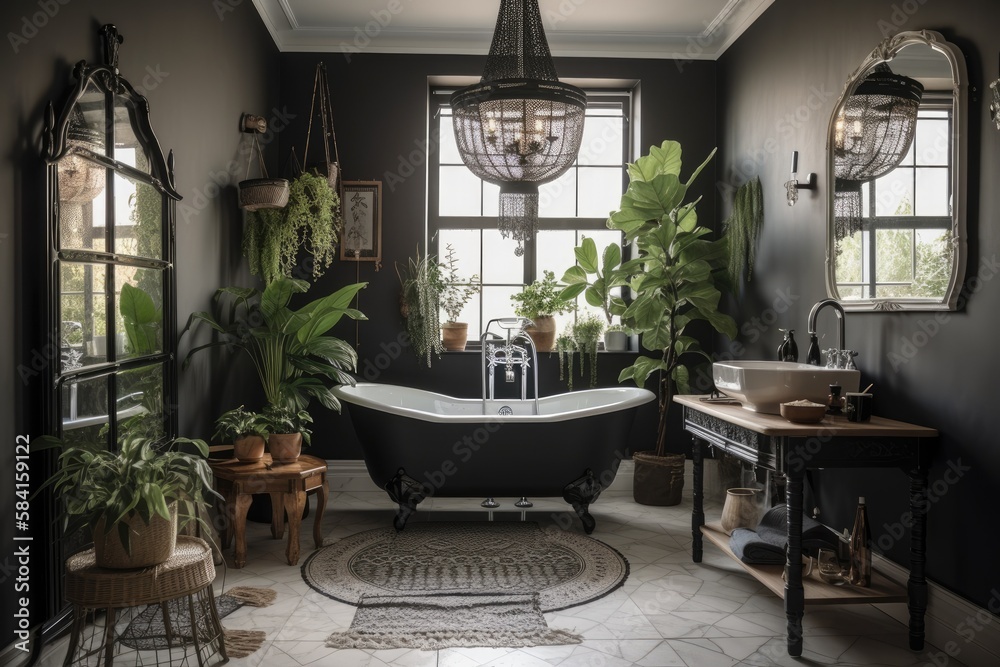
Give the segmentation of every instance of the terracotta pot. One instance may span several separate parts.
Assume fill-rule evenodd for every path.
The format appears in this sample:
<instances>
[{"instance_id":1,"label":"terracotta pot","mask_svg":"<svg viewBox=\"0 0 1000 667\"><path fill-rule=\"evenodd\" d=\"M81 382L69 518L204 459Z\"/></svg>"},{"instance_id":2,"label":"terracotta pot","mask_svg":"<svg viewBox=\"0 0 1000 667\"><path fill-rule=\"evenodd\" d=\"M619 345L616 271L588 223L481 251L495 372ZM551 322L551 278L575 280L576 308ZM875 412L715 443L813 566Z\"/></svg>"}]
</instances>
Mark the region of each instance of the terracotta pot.
<instances>
[{"instance_id":1,"label":"terracotta pot","mask_svg":"<svg viewBox=\"0 0 1000 667\"><path fill-rule=\"evenodd\" d=\"M233 445L234 451L234 455L240 462L258 462L262 460L265 448L265 441L263 436L253 434L241 436L235 439Z\"/></svg>"},{"instance_id":2,"label":"terracotta pot","mask_svg":"<svg viewBox=\"0 0 1000 667\"><path fill-rule=\"evenodd\" d=\"M138 513L132 513L124 522L128 527L130 548L127 552L121 541L117 524L111 527L110 531L106 533L103 518L94 527L92 533L94 544L96 565L103 568L120 569L133 569L153 566L168 561L173 553L176 544L177 528L177 502L169 504L171 520L166 520L156 514L150 517L150 523L146 524Z\"/></svg>"},{"instance_id":3,"label":"terracotta pot","mask_svg":"<svg viewBox=\"0 0 1000 667\"><path fill-rule=\"evenodd\" d=\"M468 323L449 322L441 325L442 333L442 340L444 348L449 351L461 351L465 350L468 336Z\"/></svg>"},{"instance_id":4,"label":"terracotta pot","mask_svg":"<svg viewBox=\"0 0 1000 667\"><path fill-rule=\"evenodd\" d=\"M526 327L525 330L531 338L538 352L550 352L555 349L556 331L556 327L555 318L550 315L540 315L532 318L535 326Z\"/></svg>"},{"instance_id":5,"label":"terracotta pot","mask_svg":"<svg viewBox=\"0 0 1000 667\"><path fill-rule=\"evenodd\" d=\"M735 528L747 528L752 529L756 527L758 522L758 512L755 497L756 490L749 488L731 488L727 490L727 495L721 517L721 525L724 531L730 535Z\"/></svg>"},{"instance_id":6,"label":"terracotta pot","mask_svg":"<svg viewBox=\"0 0 1000 667\"><path fill-rule=\"evenodd\" d=\"M664 456L657 456L651 451L633 453L634 464L633 497L636 503L652 506L672 506L680 503L683 488L685 456L681 454L668 454Z\"/></svg>"},{"instance_id":7,"label":"terracotta pot","mask_svg":"<svg viewBox=\"0 0 1000 667\"><path fill-rule=\"evenodd\" d=\"M283 434L277 434L271 433L268 438L268 449L274 462L279 463L293 463L301 456L302 437L301 433Z\"/></svg>"}]
</instances>

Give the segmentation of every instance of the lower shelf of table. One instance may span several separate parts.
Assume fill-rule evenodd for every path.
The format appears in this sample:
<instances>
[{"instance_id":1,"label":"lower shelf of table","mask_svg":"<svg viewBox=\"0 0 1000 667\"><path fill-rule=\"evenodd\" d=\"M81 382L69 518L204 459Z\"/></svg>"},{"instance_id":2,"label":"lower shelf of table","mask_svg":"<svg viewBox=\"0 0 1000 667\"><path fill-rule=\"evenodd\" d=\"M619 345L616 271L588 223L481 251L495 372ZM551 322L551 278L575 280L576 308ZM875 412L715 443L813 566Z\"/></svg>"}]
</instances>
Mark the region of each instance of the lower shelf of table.
<instances>
[{"instance_id":1,"label":"lower shelf of table","mask_svg":"<svg viewBox=\"0 0 1000 667\"><path fill-rule=\"evenodd\" d=\"M871 587L856 587L848 584L837 586L823 582L810 576L803 576L803 586L806 605L907 602L907 595L905 587L873 571ZM785 583L782 578L783 565L763 565L743 563L732 551L729 545L730 538L718 523L710 523L702 526L701 531L704 536L775 594L783 598Z\"/></svg>"}]
</instances>

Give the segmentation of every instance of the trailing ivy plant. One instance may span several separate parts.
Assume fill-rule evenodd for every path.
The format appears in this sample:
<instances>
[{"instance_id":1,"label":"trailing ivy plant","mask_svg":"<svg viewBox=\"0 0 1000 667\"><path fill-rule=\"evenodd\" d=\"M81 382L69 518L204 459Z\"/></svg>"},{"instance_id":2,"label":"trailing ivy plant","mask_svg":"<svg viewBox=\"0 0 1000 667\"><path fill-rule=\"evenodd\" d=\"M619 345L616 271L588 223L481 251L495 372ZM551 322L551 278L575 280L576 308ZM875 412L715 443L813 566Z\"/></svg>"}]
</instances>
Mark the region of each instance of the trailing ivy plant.
<instances>
[{"instance_id":1,"label":"trailing ivy plant","mask_svg":"<svg viewBox=\"0 0 1000 667\"><path fill-rule=\"evenodd\" d=\"M584 378L584 371L585 361L590 360L590 386L595 387L597 383L597 357L598 343L604 330L604 323L601 318L591 313L587 313L578 316L572 327L573 338L577 352L581 354L580 374Z\"/></svg>"},{"instance_id":2,"label":"trailing ivy plant","mask_svg":"<svg viewBox=\"0 0 1000 667\"><path fill-rule=\"evenodd\" d=\"M726 283L729 253L727 239L708 240L711 230L698 224L695 206L698 201L683 203L689 187L715 154L714 150L684 183L680 179L682 146L675 141L666 141L628 167L630 182L618 209L609 220L609 227L622 230L628 241L635 241L639 256L622 264L621 269L632 277L629 284L634 298L622 314L622 323L641 334L641 345L654 356L640 356L620 374L619 381L632 380L641 387L653 374L659 378L659 418L655 454L662 457L666 452L667 418L675 388L684 393L689 391L689 359L693 356L712 360L700 347L698 340L686 333L689 324L703 320L720 333L736 337L735 320L717 310L721 295L719 286Z\"/></svg>"},{"instance_id":3,"label":"trailing ivy plant","mask_svg":"<svg viewBox=\"0 0 1000 667\"><path fill-rule=\"evenodd\" d=\"M243 253L248 258L251 274L261 276L266 286L281 277L291 277L300 249L312 255L312 277L319 278L331 264L334 257L341 222L339 196L330 187L325 177L308 172L304 172L290 183L288 204L282 209L264 209L248 212L243 240Z\"/></svg>"},{"instance_id":4,"label":"trailing ivy plant","mask_svg":"<svg viewBox=\"0 0 1000 667\"><path fill-rule=\"evenodd\" d=\"M730 278L734 286L738 286L742 279L745 270L747 283L751 281L757 242L764 217L762 188L759 177L754 177L736 190L732 212L724 224L729 242L729 270Z\"/></svg>"},{"instance_id":5,"label":"trailing ivy plant","mask_svg":"<svg viewBox=\"0 0 1000 667\"><path fill-rule=\"evenodd\" d=\"M406 267L401 274L397 263L396 270L401 283L401 294L400 299L401 311L406 321L407 332L411 345L418 357L425 358L428 367L431 367L432 354L440 355L444 350L440 335L440 319L441 297L446 288L441 271L441 266L434 255L421 255L418 245L415 257L410 257Z\"/></svg>"}]
</instances>

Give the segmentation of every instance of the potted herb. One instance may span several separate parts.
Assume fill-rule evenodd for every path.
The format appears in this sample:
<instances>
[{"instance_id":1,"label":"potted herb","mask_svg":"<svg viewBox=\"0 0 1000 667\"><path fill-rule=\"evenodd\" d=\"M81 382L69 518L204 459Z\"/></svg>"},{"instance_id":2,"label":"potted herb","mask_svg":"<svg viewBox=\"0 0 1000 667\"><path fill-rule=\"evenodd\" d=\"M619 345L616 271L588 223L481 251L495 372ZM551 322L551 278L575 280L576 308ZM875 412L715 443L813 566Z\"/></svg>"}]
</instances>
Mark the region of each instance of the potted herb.
<instances>
[{"instance_id":1,"label":"potted herb","mask_svg":"<svg viewBox=\"0 0 1000 667\"><path fill-rule=\"evenodd\" d=\"M556 327L553 315L575 310L575 304L572 299L568 299L562 296L563 287L556 282L554 272L550 271L543 271L543 278L524 287L522 291L509 297L515 304L515 315L531 319L534 325L525 329L533 341L538 351L551 351L555 350Z\"/></svg>"},{"instance_id":2,"label":"potted herb","mask_svg":"<svg viewBox=\"0 0 1000 667\"><path fill-rule=\"evenodd\" d=\"M290 277L301 249L312 255L313 263L312 274L314 279L320 277L330 265L335 255L341 218L339 196L331 188L325 176L304 172L290 183L287 205L282 208L262 208L247 213L242 249L249 262L251 273L260 276L267 285L281 277Z\"/></svg>"},{"instance_id":3,"label":"potted herb","mask_svg":"<svg viewBox=\"0 0 1000 667\"><path fill-rule=\"evenodd\" d=\"M204 441L179 437L164 443L139 435L141 428L122 428L123 438L117 451L109 450L105 441L65 443L55 438L46 438L40 449L59 448L58 470L41 488L52 486L55 494L62 502L67 520L65 535L73 534L85 527L91 529L98 566L110 568L141 568L165 562L173 553L178 528L197 520L210 534L211 528L199 517L199 511L209 507L211 497L222 498L213 490L211 471L207 463L208 447ZM193 447L197 454L182 452L180 447Z\"/></svg>"},{"instance_id":4,"label":"potted herb","mask_svg":"<svg viewBox=\"0 0 1000 667\"><path fill-rule=\"evenodd\" d=\"M629 330L621 324L613 324L608 326L604 333L605 351L628 351L628 342Z\"/></svg>"},{"instance_id":5,"label":"potted herb","mask_svg":"<svg viewBox=\"0 0 1000 667\"><path fill-rule=\"evenodd\" d=\"M217 340L192 348L184 362L185 368L198 351L220 346L243 351L251 358L258 373L268 404L304 410L312 397L325 406L339 412L341 404L331 390L331 384L354 384L354 378L348 373L357 370L357 353L347 342L327 333L345 316L357 320L367 319L362 313L349 306L355 296L367 283L349 285L294 310L288 307L293 295L307 292L309 284L305 281L281 277L267 285L263 292L250 288L222 288L216 291L216 302L224 316L216 317L207 312L196 312L191 315L183 333L203 323L208 325L219 334Z\"/></svg>"},{"instance_id":6,"label":"potted herb","mask_svg":"<svg viewBox=\"0 0 1000 667\"><path fill-rule=\"evenodd\" d=\"M216 429L213 438L232 441L235 456L238 460L246 462L258 462L262 460L267 437L268 437L267 425L260 415L247 410L242 405L237 408L228 411L219 416L216 421Z\"/></svg>"},{"instance_id":7,"label":"potted herb","mask_svg":"<svg viewBox=\"0 0 1000 667\"><path fill-rule=\"evenodd\" d=\"M312 423L312 418L306 410L298 410L285 406L272 404L266 407L261 417L269 433L268 440L268 449L274 462L279 463L293 463L299 458L303 444L307 446L311 443L311 430L307 425Z\"/></svg>"},{"instance_id":8,"label":"potted herb","mask_svg":"<svg viewBox=\"0 0 1000 667\"><path fill-rule=\"evenodd\" d=\"M426 358L427 367L431 366L432 353L439 355L444 349L441 341L440 308L440 300L444 285L441 274L441 267L434 255L421 256L418 245L416 256L408 260L407 266L401 275L398 263L396 267L401 286L400 301L400 311L406 321L407 332L410 343L418 357Z\"/></svg>"},{"instance_id":9,"label":"potted herb","mask_svg":"<svg viewBox=\"0 0 1000 667\"><path fill-rule=\"evenodd\" d=\"M688 188L714 155L714 150L685 182L680 181L681 147L678 142L666 141L629 166L630 183L621 200L620 210L612 214L608 226L624 231L627 240L635 242L639 256L622 264L621 270L632 276L629 284L634 298L621 315L622 323L640 334L642 347L654 356L640 356L620 374L619 381L630 379L642 387L651 376L656 376L659 396L659 420L654 451L635 453L634 499L641 504L666 505L679 503L683 481L683 455L667 455L668 414L675 391L689 392L690 360L700 357L712 361L686 329L692 322L703 321L720 333L736 337L735 320L719 311L720 286L726 282L729 257L727 239L709 240L711 230L698 224L695 208L697 201L683 204Z\"/></svg>"},{"instance_id":10,"label":"potted herb","mask_svg":"<svg viewBox=\"0 0 1000 667\"><path fill-rule=\"evenodd\" d=\"M458 320L464 307L473 296L480 291L480 282L477 273L467 280L460 279L458 275L457 259L454 249L451 244L446 244L446 253L445 260L440 265L440 273L443 286L439 296L440 307L446 313L447 321L441 324L443 346L446 350L455 351L461 351L465 349L468 337L468 324Z\"/></svg>"}]
</instances>

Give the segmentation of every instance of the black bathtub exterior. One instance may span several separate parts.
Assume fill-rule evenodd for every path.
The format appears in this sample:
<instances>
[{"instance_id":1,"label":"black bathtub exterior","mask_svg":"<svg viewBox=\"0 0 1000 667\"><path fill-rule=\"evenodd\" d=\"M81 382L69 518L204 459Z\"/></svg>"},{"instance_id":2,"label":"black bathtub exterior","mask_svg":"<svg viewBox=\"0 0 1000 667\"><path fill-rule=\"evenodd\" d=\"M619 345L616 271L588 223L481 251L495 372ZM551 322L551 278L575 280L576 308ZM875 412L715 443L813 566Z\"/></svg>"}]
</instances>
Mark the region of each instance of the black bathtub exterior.
<instances>
[{"instance_id":1,"label":"black bathtub exterior","mask_svg":"<svg viewBox=\"0 0 1000 667\"><path fill-rule=\"evenodd\" d=\"M400 530L408 515L424 497L563 497L575 507L589 533L594 527L586 507L613 481L627 448L625 439L635 415L636 407L563 421L502 422L485 419L480 423L433 422L402 416L355 404L345 403L362 447L369 475L379 487L387 490L401 508L396 524Z\"/></svg>"}]
</instances>

